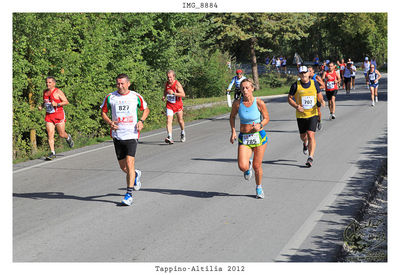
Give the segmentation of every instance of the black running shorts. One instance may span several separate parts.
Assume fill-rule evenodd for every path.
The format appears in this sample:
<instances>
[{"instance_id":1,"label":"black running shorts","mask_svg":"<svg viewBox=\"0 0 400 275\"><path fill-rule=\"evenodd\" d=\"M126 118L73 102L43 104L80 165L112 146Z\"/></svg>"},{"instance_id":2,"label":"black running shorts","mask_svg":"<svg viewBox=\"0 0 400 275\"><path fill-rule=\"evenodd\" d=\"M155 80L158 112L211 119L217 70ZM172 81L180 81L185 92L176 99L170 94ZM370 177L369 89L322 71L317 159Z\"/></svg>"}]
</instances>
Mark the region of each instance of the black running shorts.
<instances>
[{"instance_id":1,"label":"black running shorts","mask_svg":"<svg viewBox=\"0 0 400 275\"><path fill-rule=\"evenodd\" d=\"M348 77L344 77L344 82L346 85L351 82L351 77L347 78Z\"/></svg>"},{"instance_id":2,"label":"black running shorts","mask_svg":"<svg viewBox=\"0 0 400 275\"><path fill-rule=\"evenodd\" d=\"M137 139L121 140L113 139L114 143L115 150L118 161L119 160L125 159L127 155L134 157L135 157L138 140Z\"/></svg>"},{"instance_id":3,"label":"black running shorts","mask_svg":"<svg viewBox=\"0 0 400 275\"><path fill-rule=\"evenodd\" d=\"M326 91L326 95L328 100L331 100L333 95L334 96L336 97L338 90L333 90L335 91Z\"/></svg>"},{"instance_id":4,"label":"black running shorts","mask_svg":"<svg viewBox=\"0 0 400 275\"><path fill-rule=\"evenodd\" d=\"M314 117L306 118L297 118L297 122L300 134L303 134L307 132L307 131L311 131L315 132L316 130L318 120L318 116L312 116Z\"/></svg>"}]
</instances>

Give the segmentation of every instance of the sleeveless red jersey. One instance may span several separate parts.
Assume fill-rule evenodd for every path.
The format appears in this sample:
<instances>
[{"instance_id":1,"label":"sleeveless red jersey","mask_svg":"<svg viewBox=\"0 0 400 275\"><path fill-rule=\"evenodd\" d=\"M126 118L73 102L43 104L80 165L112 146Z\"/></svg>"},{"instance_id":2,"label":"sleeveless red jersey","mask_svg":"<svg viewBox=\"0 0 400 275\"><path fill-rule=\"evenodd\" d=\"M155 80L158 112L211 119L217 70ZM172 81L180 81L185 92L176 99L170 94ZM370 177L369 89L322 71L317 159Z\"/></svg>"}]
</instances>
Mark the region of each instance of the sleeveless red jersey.
<instances>
[{"instance_id":1,"label":"sleeveless red jersey","mask_svg":"<svg viewBox=\"0 0 400 275\"><path fill-rule=\"evenodd\" d=\"M331 91L338 90L337 82L336 84L335 81L337 78L336 71L335 71L331 73L328 70L325 75L325 81L326 91Z\"/></svg>"},{"instance_id":2,"label":"sleeveless red jersey","mask_svg":"<svg viewBox=\"0 0 400 275\"><path fill-rule=\"evenodd\" d=\"M179 108L183 106L182 98L174 95L166 94L167 103L166 105L168 109L172 109L173 110L177 108L177 107ZM171 85L169 82L166 82L165 86L165 90L172 90L175 94L177 89L176 86L178 82L176 79Z\"/></svg>"},{"instance_id":3,"label":"sleeveless red jersey","mask_svg":"<svg viewBox=\"0 0 400 275\"><path fill-rule=\"evenodd\" d=\"M54 93L58 90L58 88L54 88L54 90L50 92L50 95L46 95L46 92L43 93L43 98L46 110L46 113L64 113L63 106L58 107L54 107L52 106L52 102L59 103L61 102L61 100L54 97Z\"/></svg>"}]
</instances>

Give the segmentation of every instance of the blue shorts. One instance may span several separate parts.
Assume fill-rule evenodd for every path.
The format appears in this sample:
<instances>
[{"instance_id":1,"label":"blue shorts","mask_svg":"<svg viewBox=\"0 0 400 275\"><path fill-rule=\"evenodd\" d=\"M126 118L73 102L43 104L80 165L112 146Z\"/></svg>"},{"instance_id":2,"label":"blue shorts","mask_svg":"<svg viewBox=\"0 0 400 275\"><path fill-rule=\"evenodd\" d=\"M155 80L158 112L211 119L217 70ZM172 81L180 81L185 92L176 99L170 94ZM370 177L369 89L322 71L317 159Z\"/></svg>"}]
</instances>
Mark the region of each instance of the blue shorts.
<instances>
[{"instance_id":1,"label":"blue shorts","mask_svg":"<svg viewBox=\"0 0 400 275\"><path fill-rule=\"evenodd\" d=\"M379 82L377 83L370 82L369 85L369 87L377 88L379 86Z\"/></svg>"},{"instance_id":2,"label":"blue shorts","mask_svg":"<svg viewBox=\"0 0 400 275\"><path fill-rule=\"evenodd\" d=\"M239 146L242 145L246 146L250 148L253 148L261 146L267 143L268 139L266 135L266 133L264 129L258 132L246 134L242 133L239 134L238 141Z\"/></svg>"}]
</instances>

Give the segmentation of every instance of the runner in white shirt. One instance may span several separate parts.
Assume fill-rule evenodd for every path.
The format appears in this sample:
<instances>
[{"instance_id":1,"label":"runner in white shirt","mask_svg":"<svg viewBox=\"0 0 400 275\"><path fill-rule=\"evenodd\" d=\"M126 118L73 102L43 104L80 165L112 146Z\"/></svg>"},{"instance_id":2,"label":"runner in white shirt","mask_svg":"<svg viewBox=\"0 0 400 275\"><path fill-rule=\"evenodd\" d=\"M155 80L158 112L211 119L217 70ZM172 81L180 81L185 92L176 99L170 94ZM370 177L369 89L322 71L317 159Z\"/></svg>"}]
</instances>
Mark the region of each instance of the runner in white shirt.
<instances>
[{"instance_id":1,"label":"runner in white shirt","mask_svg":"<svg viewBox=\"0 0 400 275\"><path fill-rule=\"evenodd\" d=\"M351 77L353 72L352 71L352 65L349 61L346 65L346 67L344 69L343 75L344 79L344 83L347 95L350 95L350 91L352 78Z\"/></svg>"},{"instance_id":2,"label":"runner in white shirt","mask_svg":"<svg viewBox=\"0 0 400 275\"><path fill-rule=\"evenodd\" d=\"M367 88L369 88L369 80L367 76L369 69L370 71L370 66L371 64L368 58L369 57L365 57L365 61L363 63L362 67L363 69L366 82Z\"/></svg>"},{"instance_id":3,"label":"runner in white shirt","mask_svg":"<svg viewBox=\"0 0 400 275\"><path fill-rule=\"evenodd\" d=\"M350 86L353 91L355 88L355 81L356 73L357 69L356 66L355 66L353 61L350 61L352 65L351 69L352 67L351 82L351 86Z\"/></svg>"},{"instance_id":4,"label":"runner in white shirt","mask_svg":"<svg viewBox=\"0 0 400 275\"><path fill-rule=\"evenodd\" d=\"M121 74L116 77L117 91L108 94L105 98L101 107L101 114L104 121L110 126L116 154L121 170L127 174L126 178L127 186L127 192L125 196L122 200L122 204L127 205L131 205L133 200L132 195L133 189L139 190L141 186L140 178L141 174L141 170L135 170L135 157L137 144L141 129L143 129L143 124L150 111L146 103L141 95L133 91L129 91L130 82L129 77L125 74ZM141 118L138 120L138 110L143 111ZM111 120L108 116L109 111L111 111Z\"/></svg>"}]
</instances>

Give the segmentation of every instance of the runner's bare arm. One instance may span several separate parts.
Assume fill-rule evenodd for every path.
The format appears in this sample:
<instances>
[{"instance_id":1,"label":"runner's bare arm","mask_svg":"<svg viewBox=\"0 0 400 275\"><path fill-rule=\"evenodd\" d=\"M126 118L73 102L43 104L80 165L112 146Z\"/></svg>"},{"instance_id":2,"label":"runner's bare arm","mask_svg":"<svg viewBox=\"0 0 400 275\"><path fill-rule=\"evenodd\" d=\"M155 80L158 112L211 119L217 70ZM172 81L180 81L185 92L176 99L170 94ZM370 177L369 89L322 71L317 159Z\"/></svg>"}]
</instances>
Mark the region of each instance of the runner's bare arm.
<instances>
[{"instance_id":1,"label":"runner's bare arm","mask_svg":"<svg viewBox=\"0 0 400 275\"><path fill-rule=\"evenodd\" d=\"M321 104L324 108L325 106L325 102L323 97L322 92L321 92L317 94L317 99Z\"/></svg>"},{"instance_id":2,"label":"runner's bare arm","mask_svg":"<svg viewBox=\"0 0 400 275\"><path fill-rule=\"evenodd\" d=\"M69 103L65 95L62 91L58 89L55 93L54 96L56 98L62 101L60 103L52 102L52 105L55 107L68 105Z\"/></svg>"},{"instance_id":3,"label":"runner's bare arm","mask_svg":"<svg viewBox=\"0 0 400 275\"><path fill-rule=\"evenodd\" d=\"M180 82L178 82L176 86L177 86L176 92L175 95L176 96L183 98L185 97L185 93L183 88Z\"/></svg>"},{"instance_id":4,"label":"runner's bare arm","mask_svg":"<svg viewBox=\"0 0 400 275\"><path fill-rule=\"evenodd\" d=\"M316 79L317 81L320 85L320 89L325 89L325 84L321 77L320 76L316 76Z\"/></svg>"},{"instance_id":5,"label":"runner's bare arm","mask_svg":"<svg viewBox=\"0 0 400 275\"><path fill-rule=\"evenodd\" d=\"M293 95L290 95L289 93L288 97L288 101L289 105L290 105L300 112L304 112L304 111L303 107L299 104L297 104L293 98Z\"/></svg>"},{"instance_id":6,"label":"runner's bare arm","mask_svg":"<svg viewBox=\"0 0 400 275\"><path fill-rule=\"evenodd\" d=\"M336 79L337 82L335 83L340 83L341 80L340 73L336 72L337 80Z\"/></svg>"},{"instance_id":7,"label":"runner's bare arm","mask_svg":"<svg viewBox=\"0 0 400 275\"><path fill-rule=\"evenodd\" d=\"M101 114L102 117L105 122L109 125L110 125L111 129L114 130L118 129L118 125L108 117L107 113L106 113L102 111Z\"/></svg>"},{"instance_id":8,"label":"runner's bare arm","mask_svg":"<svg viewBox=\"0 0 400 275\"><path fill-rule=\"evenodd\" d=\"M230 142L233 144L237 137L235 126L235 122L236 116L238 112L240 102L238 101L240 100L237 100L233 102L230 117L230 121L231 133Z\"/></svg>"},{"instance_id":9,"label":"runner's bare arm","mask_svg":"<svg viewBox=\"0 0 400 275\"><path fill-rule=\"evenodd\" d=\"M378 77L376 80L377 83L381 77L381 75L379 71L377 70L374 71L377 73Z\"/></svg>"},{"instance_id":10,"label":"runner's bare arm","mask_svg":"<svg viewBox=\"0 0 400 275\"><path fill-rule=\"evenodd\" d=\"M138 122L136 128L137 126L137 130L140 131L144 128L144 124L143 123L146 119L148 116L150 112L150 110L151 109L148 108L144 109L142 116Z\"/></svg>"}]
</instances>

